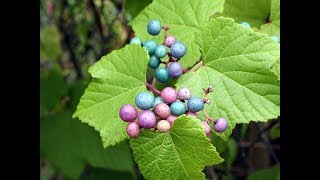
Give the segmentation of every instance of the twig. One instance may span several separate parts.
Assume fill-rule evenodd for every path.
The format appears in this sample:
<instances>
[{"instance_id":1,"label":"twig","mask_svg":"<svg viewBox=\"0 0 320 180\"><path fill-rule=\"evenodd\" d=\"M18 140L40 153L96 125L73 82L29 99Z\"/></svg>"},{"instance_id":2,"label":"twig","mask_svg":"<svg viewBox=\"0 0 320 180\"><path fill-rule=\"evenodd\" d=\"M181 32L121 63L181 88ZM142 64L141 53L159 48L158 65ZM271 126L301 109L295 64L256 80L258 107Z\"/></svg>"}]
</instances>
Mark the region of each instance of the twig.
<instances>
[{"instance_id":1,"label":"twig","mask_svg":"<svg viewBox=\"0 0 320 180\"><path fill-rule=\"evenodd\" d=\"M204 62L200 61L198 63L189 70L189 72L195 72L201 65L202 67L202 63Z\"/></svg>"},{"instance_id":2,"label":"twig","mask_svg":"<svg viewBox=\"0 0 320 180\"><path fill-rule=\"evenodd\" d=\"M148 89L152 90L153 92L159 95L161 95L161 91L160 91L150 84L149 83L145 83Z\"/></svg>"}]
</instances>

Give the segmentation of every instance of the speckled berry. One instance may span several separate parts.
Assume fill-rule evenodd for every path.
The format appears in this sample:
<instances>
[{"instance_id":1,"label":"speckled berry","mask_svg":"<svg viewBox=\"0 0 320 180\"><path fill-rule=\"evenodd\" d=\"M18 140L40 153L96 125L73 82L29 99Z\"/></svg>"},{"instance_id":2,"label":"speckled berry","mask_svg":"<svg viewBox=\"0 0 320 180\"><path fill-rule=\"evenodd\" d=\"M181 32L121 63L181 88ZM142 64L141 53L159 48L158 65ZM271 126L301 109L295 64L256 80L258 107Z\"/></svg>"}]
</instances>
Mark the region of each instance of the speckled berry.
<instances>
[{"instance_id":1,"label":"speckled berry","mask_svg":"<svg viewBox=\"0 0 320 180\"><path fill-rule=\"evenodd\" d=\"M149 67L155 69L159 67L160 63L160 59L155 55L151 55L149 59L149 64L148 62Z\"/></svg>"},{"instance_id":2,"label":"speckled berry","mask_svg":"<svg viewBox=\"0 0 320 180\"><path fill-rule=\"evenodd\" d=\"M178 116L170 115L167 119L168 122L172 125L176 119L177 117Z\"/></svg>"},{"instance_id":3,"label":"speckled berry","mask_svg":"<svg viewBox=\"0 0 320 180\"><path fill-rule=\"evenodd\" d=\"M155 51L155 55L159 58L161 58L165 57L167 53L167 49L166 46L162 45L161 45L157 47Z\"/></svg>"},{"instance_id":4,"label":"speckled berry","mask_svg":"<svg viewBox=\"0 0 320 180\"><path fill-rule=\"evenodd\" d=\"M163 103L160 103L156 105L153 109L153 110L157 116L158 115L161 119L167 119L170 115L171 113L170 108L167 104Z\"/></svg>"},{"instance_id":5,"label":"speckled berry","mask_svg":"<svg viewBox=\"0 0 320 180\"><path fill-rule=\"evenodd\" d=\"M154 36L159 34L162 28L160 22L156 20L150 20L147 26L147 30L150 35L154 35Z\"/></svg>"},{"instance_id":6,"label":"speckled berry","mask_svg":"<svg viewBox=\"0 0 320 180\"><path fill-rule=\"evenodd\" d=\"M215 131L218 132L224 132L227 128L228 127L228 123L226 119L222 118L218 118L215 123L214 128Z\"/></svg>"},{"instance_id":7,"label":"speckled berry","mask_svg":"<svg viewBox=\"0 0 320 180\"><path fill-rule=\"evenodd\" d=\"M192 112L196 112L200 111L204 108L204 104L203 99L202 99L198 97L192 97L188 100L187 105L188 109Z\"/></svg>"},{"instance_id":8,"label":"speckled berry","mask_svg":"<svg viewBox=\"0 0 320 180\"><path fill-rule=\"evenodd\" d=\"M200 116L195 112L187 111L186 115L189 116L193 116L197 118Z\"/></svg>"},{"instance_id":9,"label":"speckled berry","mask_svg":"<svg viewBox=\"0 0 320 180\"><path fill-rule=\"evenodd\" d=\"M158 104L164 101L162 99L160 96L156 96L158 97L155 97L154 103L153 107L154 107Z\"/></svg>"},{"instance_id":10,"label":"speckled berry","mask_svg":"<svg viewBox=\"0 0 320 180\"><path fill-rule=\"evenodd\" d=\"M146 128L153 128L156 124L156 117L154 113L152 111L148 110L145 110L141 112L140 113L138 116L138 123L141 127Z\"/></svg>"},{"instance_id":11,"label":"speckled berry","mask_svg":"<svg viewBox=\"0 0 320 180\"><path fill-rule=\"evenodd\" d=\"M178 90L177 94L178 92L178 98L182 100L188 100L191 96L192 95L190 91L187 87L182 87Z\"/></svg>"},{"instance_id":12,"label":"speckled berry","mask_svg":"<svg viewBox=\"0 0 320 180\"><path fill-rule=\"evenodd\" d=\"M204 128L204 130L205 134L209 134L211 129L207 122L205 121L203 121L201 122Z\"/></svg>"},{"instance_id":13,"label":"speckled berry","mask_svg":"<svg viewBox=\"0 0 320 180\"><path fill-rule=\"evenodd\" d=\"M171 126L170 123L166 120L160 120L157 124L157 130L160 132L165 132L169 131Z\"/></svg>"},{"instance_id":14,"label":"speckled berry","mask_svg":"<svg viewBox=\"0 0 320 180\"><path fill-rule=\"evenodd\" d=\"M177 94L176 90L170 87L168 87L164 88L161 92L161 97L164 102L170 104L176 101L177 99Z\"/></svg>"},{"instance_id":15,"label":"speckled berry","mask_svg":"<svg viewBox=\"0 0 320 180\"><path fill-rule=\"evenodd\" d=\"M155 72L155 77L157 81L161 83L165 83L169 81L170 79L169 73L167 69L164 67L158 67Z\"/></svg>"},{"instance_id":16,"label":"speckled berry","mask_svg":"<svg viewBox=\"0 0 320 180\"><path fill-rule=\"evenodd\" d=\"M186 48L184 44L178 41L175 42L175 43L171 45L170 52L172 56L178 59L182 58L185 54L186 52Z\"/></svg>"},{"instance_id":17,"label":"speckled berry","mask_svg":"<svg viewBox=\"0 0 320 180\"><path fill-rule=\"evenodd\" d=\"M184 103L180 101L175 101L177 102L173 102L170 106L171 113L176 116L179 116L185 113L186 113L186 107Z\"/></svg>"},{"instance_id":18,"label":"speckled berry","mask_svg":"<svg viewBox=\"0 0 320 180\"><path fill-rule=\"evenodd\" d=\"M147 40L143 45L147 50L149 55L153 55L157 47L157 45L156 41L152 40Z\"/></svg>"},{"instance_id":19,"label":"speckled berry","mask_svg":"<svg viewBox=\"0 0 320 180\"><path fill-rule=\"evenodd\" d=\"M124 105L120 108L119 115L122 120L126 122L130 122L135 120L137 117L138 112L137 111L135 107L130 104L126 104Z\"/></svg>"},{"instance_id":20,"label":"speckled berry","mask_svg":"<svg viewBox=\"0 0 320 180\"><path fill-rule=\"evenodd\" d=\"M177 78L181 76L183 72L183 68L180 64L179 62L173 62L169 64L168 69L168 70L170 77L175 78Z\"/></svg>"},{"instance_id":21,"label":"speckled berry","mask_svg":"<svg viewBox=\"0 0 320 180\"><path fill-rule=\"evenodd\" d=\"M250 24L246 22L241 22L240 24L243 26L247 28L251 28Z\"/></svg>"},{"instance_id":22,"label":"speckled berry","mask_svg":"<svg viewBox=\"0 0 320 180\"><path fill-rule=\"evenodd\" d=\"M148 92L140 92L135 98L135 102L139 109L140 108L142 110L146 110L152 108L154 104L154 95L152 93Z\"/></svg>"},{"instance_id":23,"label":"speckled berry","mask_svg":"<svg viewBox=\"0 0 320 180\"><path fill-rule=\"evenodd\" d=\"M127 134L131 137L134 138L138 136L139 136L141 131L139 126L138 123L134 122L131 122L127 125L126 130Z\"/></svg>"},{"instance_id":24,"label":"speckled berry","mask_svg":"<svg viewBox=\"0 0 320 180\"><path fill-rule=\"evenodd\" d=\"M167 36L165 40L165 45L169 47L171 47L171 45L175 43L176 40L174 36Z\"/></svg>"},{"instance_id":25,"label":"speckled berry","mask_svg":"<svg viewBox=\"0 0 320 180\"><path fill-rule=\"evenodd\" d=\"M141 46L142 44L142 42L140 38L138 37L134 37L130 40L130 44L137 44Z\"/></svg>"}]
</instances>

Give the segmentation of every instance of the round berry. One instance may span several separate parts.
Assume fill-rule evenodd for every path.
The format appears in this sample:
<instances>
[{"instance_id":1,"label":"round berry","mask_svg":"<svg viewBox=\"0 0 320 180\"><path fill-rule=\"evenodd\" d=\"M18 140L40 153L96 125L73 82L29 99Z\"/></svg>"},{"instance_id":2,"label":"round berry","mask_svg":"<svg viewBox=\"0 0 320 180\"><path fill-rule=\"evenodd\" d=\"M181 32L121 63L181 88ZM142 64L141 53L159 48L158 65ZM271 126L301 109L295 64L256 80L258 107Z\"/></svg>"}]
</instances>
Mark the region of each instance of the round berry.
<instances>
[{"instance_id":1,"label":"round berry","mask_svg":"<svg viewBox=\"0 0 320 180\"><path fill-rule=\"evenodd\" d=\"M214 126L214 130L217 132L223 132L227 129L228 125L228 123L226 119L222 118L218 118L215 123Z\"/></svg>"},{"instance_id":2,"label":"round berry","mask_svg":"<svg viewBox=\"0 0 320 180\"><path fill-rule=\"evenodd\" d=\"M156 105L153 109L156 115L157 115L162 119L167 119L170 115L171 114L170 107L166 104L164 103L160 103Z\"/></svg>"},{"instance_id":3,"label":"round berry","mask_svg":"<svg viewBox=\"0 0 320 180\"><path fill-rule=\"evenodd\" d=\"M161 97L164 102L170 104L176 101L177 99L177 94L176 90L170 87L168 87L164 88L161 92Z\"/></svg>"},{"instance_id":4,"label":"round berry","mask_svg":"<svg viewBox=\"0 0 320 180\"><path fill-rule=\"evenodd\" d=\"M202 99L198 97L192 97L188 100L187 105L188 109L192 112L196 112L200 111L204 108L204 104L203 99Z\"/></svg>"},{"instance_id":5,"label":"round berry","mask_svg":"<svg viewBox=\"0 0 320 180\"><path fill-rule=\"evenodd\" d=\"M160 120L157 124L157 130L160 132L166 132L170 130L170 123L166 120Z\"/></svg>"},{"instance_id":6,"label":"round berry","mask_svg":"<svg viewBox=\"0 0 320 180\"><path fill-rule=\"evenodd\" d=\"M152 93L148 92L140 92L135 98L135 102L139 109L140 108L142 110L146 110L152 108L154 103L154 95Z\"/></svg>"},{"instance_id":7,"label":"round berry","mask_svg":"<svg viewBox=\"0 0 320 180\"><path fill-rule=\"evenodd\" d=\"M143 45L147 50L149 55L153 55L157 47L157 45L156 41L152 40L147 40Z\"/></svg>"},{"instance_id":8,"label":"round berry","mask_svg":"<svg viewBox=\"0 0 320 180\"><path fill-rule=\"evenodd\" d=\"M142 44L142 42L140 38L138 37L134 37L130 40L130 44L137 44L141 46Z\"/></svg>"},{"instance_id":9,"label":"round berry","mask_svg":"<svg viewBox=\"0 0 320 180\"><path fill-rule=\"evenodd\" d=\"M139 126L138 123L134 122L131 122L127 125L126 130L127 134L131 137L134 138L138 136L139 136L139 135L141 131Z\"/></svg>"},{"instance_id":10,"label":"round berry","mask_svg":"<svg viewBox=\"0 0 320 180\"><path fill-rule=\"evenodd\" d=\"M246 22L241 22L241 25L247 28L251 28L250 24Z\"/></svg>"},{"instance_id":11,"label":"round berry","mask_svg":"<svg viewBox=\"0 0 320 180\"><path fill-rule=\"evenodd\" d=\"M271 37L275 42L280 43L280 40L278 36L274 35L271 36Z\"/></svg>"},{"instance_id":12,"label":"round berry","mask_svg":"<svg viewBox=\"0 0 320 180\"><path fill-rule=\"evenodd\" d=\"M167 36L165 40L165 45L169 47L171 47L171 45L175 43L176 40L174 36Z\"/></svg>"},{"instance_id":13,"label":"round berry","mask_svg":"<svg viewBox=\"0 0 320 180\"><path fill-rule=\"evenodd\" d=\"M152 111L148 110L145 110L141 112L138 116L138 123L141 127L146 128L153 128L156 124L156 117L154 113Z\"/></svg>"},{"instance_id":14,"label":"round berry","mask_svg":"<svg viewBox=\"0 0 320 180\"><path fill-rule=\"evenodd\" d=\"M168 122L172 125L176 119L177 117L178 116L170 115L167 119Z\"/></svg>"},{"instance_id":15,"label":"round berry","mask_svg":"<svg viewBox=\"0 0 320 180\"><path fill-rule=\"evenodd\" d=\"M130 122L134 121L137 117L138 112L137 111L135 107L130 104L126 104L124 105L120 108L119 115L122 120L126 122Z\"/></svg>"},{"instance_id":16,"label":"round berry","mask_svg":"<svg viewBox=\"0 0 320 180\"><path fill-rule=\"evenodd\" d=\"M182 75L183 71L183 67L181 66L179 62L173 62L169 64L168 69L168 70L170 77L175 78L176 78Z\"/></svg>"},{"instance_id":17,"label":"round berry","mask_svg":"<svg viewBox=\"0 0 320 180\"><path fill-rule=\"evenodd\" d=\"M153 107L154 107L158 104L163 102L162 98L160 96L156 96L158 97L155 97L154 103Z\"/></svg>"},{"instance_id":18,"label":"round berry","mask_svg":"<svg viewBox=\"0 0 320 180\"><path fill-rule=\"evenodd\" d=\"M184 103L180 101L175 101L177 102L172 103L170 106L171 113L174 115L179 116L185 113L186 113L186 107Z\"/></svg>"},{"instance_id":19,"label":"round berry","mask_svg":"<svg viewBox=\"0 0 320 180\"><path fill-rule=\"evenodd\" d=\"M199 117L197 113L195 112L187 111L186 115L189 116L193 116L197 118Z\"/></svg>"},{"instance_id":20,"label":"round berry","mask_svg":"<svg viewBox=\"0 0 320 180\"><path fill-rule=\"evenodd\" d=\"M178 41L175 42L175 43L171 45L170 52L172 56L178 59L182 58L185 54L186 52L186 48L184 44Z\"/></svg>"},{"instance_id":21,"label":"round berry","mask_svg":"<svg viewBox=\"0 0 320 180\"><path fill-rule=\"evenodd\" d=\"M191 97L191 93L189 89L186 87L182 87L178 90L177 94L178 92L178 98L182 100L187 100Z\"/></svg>"},{"instance_id":22,"label":"round berry","mask_svg":"<svg viewBox=\"0 0 320 180\"><path fill-rule=\"evenodd\" d=\"M150 20L147 26L147 30L150 35L154 35L154 36L159 34L162 28L160 22L156 20Z\"/></svg>"},{"instance_id":23,"label":"round berry","mask_svg":"<svg viewBox=\"0 0 320 180\"><path fill-rule=\"evenodd\" d=\"M166 56L167 52L166 46L162 45L161 45L157 47L155 51L155 55L159 58L162 58Z\"/></svg>"},{"instance_id":24,"label":"round berry","mask_svg":"<svg viewBox=\"0 0 320 180\"><path fill-rule=\"evenodd\" d=\"M207 122L205 121L203 121L201 122L204 128L204 130L205 134L209 134L211 129Z\"/></svg>"},{"instance_id":25,"label":"round berry","mask_svg":"<svg viewBox=\"0 0 320 180\"><path fill-rule=\"evenodd\" d=\"M149 64L148 62L149 67L155 69L159 67L160 63L160 59L155 55L151 55L149 59Z\"/></svg>"},{"instance_id":26,"label":"round berry","mask_svg":"<svg viewBox=\"0 0 320 180\"><path fill-rule=\"evenodd\" d=\"M164 67L158 67L155 72L155 77L157 81L161 83L165 83L169 81L170 79L169 73L167 69Z\"/></svg>"}]
</instances>

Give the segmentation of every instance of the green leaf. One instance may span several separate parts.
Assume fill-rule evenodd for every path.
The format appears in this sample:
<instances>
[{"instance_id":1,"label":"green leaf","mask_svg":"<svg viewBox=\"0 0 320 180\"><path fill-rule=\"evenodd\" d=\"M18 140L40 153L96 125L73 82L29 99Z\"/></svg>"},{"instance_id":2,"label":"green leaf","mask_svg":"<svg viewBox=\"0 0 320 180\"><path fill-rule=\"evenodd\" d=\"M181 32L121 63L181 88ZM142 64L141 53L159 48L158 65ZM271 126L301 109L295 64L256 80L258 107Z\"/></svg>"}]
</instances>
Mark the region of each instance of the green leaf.
<instances>
[{"instance_id":1,"label":"green leaf","mask_svg":"<svg viewBox=\"0 0 320 180\"><path fill-rule=\"evenodd\" d=\"M249 180L280 180L280 164L277 164L270 168L263 169L258 171L256 171L249 175L246 179Z\"/></svg>"},{"instance_id":2,"label":"green leaf","mask_svg":"<svg viewBox=\"0 0 320 180\"><path fill-rule=\"evenodd\" d=\"M40 122L40 149L52 164L59 170L68 177L75 179L79 177L86 164L96 167L105 168L122 171L128 171L130 172L133 166L133 162L131 156L128 143L124 142L108 149L104 149L98 133L91 127L82 123L78 120L72 119L72 113L67 111L62 113L51 115Z\"/></svg>"},{"instance_id":3,"label":"green leaf","mask_svg":"<svg viewBox=\"0 0 320 180\"><path fill-rule=\"evenodd\" d=\"M213 101L210 105L205 105L206 112L213 118L223 117L228 119L228 127L226 131L222 133L213 132L220 136L226 141L236 123L247 123L251 121L265 121L279 116L279 95L280 97L279 86L280 82L275 74L270 71L271 64L274 64L279 57L279 45L266 35L261 33L255 32L236 23L232 19L228 18L218 17L205 26L201 32L196 35L198 43L203 52L203 65L194 72L189 72L181 76L176 83L176 87L187 86L195 96L203 97L203 89L211 85L214 91L208 94L207 98Z\"/></svg>"},{"instance_id":4,"label":"green leaf","mask_svg":"<svg viewBox=\"0 0 320 180\"><path fill-rule=\"evenodd\" d=\"M170 131L165 133L160 133L150 130L143 130L140 136L131 140L130 142L136 162L137 162L142 173L146 179L168 179L172 180L177 179L205 179L205 175L202 172L205 166L214 165L223 162L223 160L219 155L215 148L211 143L204 133L204 129L199 120L192 117L188 117L183 115L176 119L176 120Z\"/></svg>"},{"instance_id":5,"label":"green leaf","mask_svg":"<svg viewBox=\"0 0 320 180\"><path fill-rule=\"evenodd\" d=\"M279 37L280 37L280 0L271 0L271 10L270 19L270 23L265 24L260 26L260 32L267 33L265 34L271 35L275 35Z\"/></svg>"},{"instance_id":6,"label":"green leaf","mask_svg":"<svg viewBox=\"0 0 320 180\"><path fill-rule=\"evenodd\" d=\"M222 14L222 16L229 17L233 18L237 23L246 22L248 22L251 26L252 27L260 27L260 25L265 24L267 18L270 12L270 0L226 0L224 6L224 10Z\"/></svg>"},{"instance_id":7,"label":"green leaf","mask_svg":"<svg viewBox=\"0 0 320 180\"><path fill-rule=\"evenodd\" d=\"M270 131L270 138L272 139L276 139L280 137L280 127L276 125L272 127Z\"/></svg>"},{"instance_id":8,"label":"green leaf","mask_svg":"<svg viewBox=\"0 0 320 180\"><path fill-rule=\"evenodd\" d=\"M99 132L103 142L104 148L113 145L129 137L127 136L126 129L127 123L121 120L118 113L122 105L127 103L134 104L134 99L137 94L142 91L147 91L145 84L146 73L149 57L146 49L136 45L126 45L124 48L113 51L107 55L102 57L102 59L89 68L89 72L93 78L82 97L81 98L73 117L78 117L83 122L87 123L95 128Z\"/></svg>"},{"instance_id":9,"label":"green leaf","mask_svg":"<svg viewBox=\"0 0 320 180\"><path fill-rule=\"evenodd\" d=\"M61 55L62 51L60 43L60 34L56 26L52 25L48 26L44 26L41 28L40 29L40 58L43 59L48 59L52 61L55 61Z\"/></svg>"},{"instance_id":10,"label":"green leaf","mask_svg":"<svg viewBox=\"0 0 320 180\"><path fill-rule=\"evenodd\" d=\"M74 82L73 83L69 89L69 93L68 93L70 98L69 105L69 109L70 107L71 111L75 111L80 99L83 94L85 90L88 85L87 81L79 80Z\"/></svg>"},{"instance_id":11,"label":"green leaf","mask_svg":"<svg viewBox=\"0 0 320 180\"><path fill-rule=\"evenodd\" d=\"M280 58L275 61L277 62L273 64L270 69L271 71L271 72L275 73L278 77L279 81L280 79Z\"/></svg>"},{"instance_id":12,"label":"green leaf","mask_svg":"<svg viewBox=\"0 0 320 180\"><path fill-rule=\"evenodd\" d=\"M164 40L164 31L162 30L158 36L153 36L148 34L147 29L147 24L151 19L155 19L160 21L161 25L170 25L170 29L168 33L176 37L176 39L182 42L186 45L187 51L184 57L179 61L184 68L193 66L199 59L200 55L200 52L194 41L195 37L194 32L199 31L199 26L206 24L211 16L219 12L222 12L224 0L199 0L195 1L187 0L189 1L181 0L154 0L151 4L146 7L137 17L130 22L136 36L140 37L144 42L148 39L152 39L156 40L160 44L162 44Z\"/></svg>"},{"instance_id":13,"label":"green leaf","mask_svg":"<svg viewBox=\"0 0 320 180\"><path fill-rule=\"evenodd\" d=\"M152 2L152 0L127 0L125 4L125 8L126 12L128 12L134 17L136 17L146 6Z\"/></svg>"},{"instance_id":14,"label":"green leaf","mask_svg":"<svg viewBox=\"0 0 320 180\"><path fill-rule=\"evenodd\" d=\"M109 180L128 180L133 179L132 174L130 174L130 172L117 171L105 169L99 168L92 168L94 169L90 169L90 174L86 177L81 177L80 180L104 180L102 179Z\"/></svg>"}]
</instances>

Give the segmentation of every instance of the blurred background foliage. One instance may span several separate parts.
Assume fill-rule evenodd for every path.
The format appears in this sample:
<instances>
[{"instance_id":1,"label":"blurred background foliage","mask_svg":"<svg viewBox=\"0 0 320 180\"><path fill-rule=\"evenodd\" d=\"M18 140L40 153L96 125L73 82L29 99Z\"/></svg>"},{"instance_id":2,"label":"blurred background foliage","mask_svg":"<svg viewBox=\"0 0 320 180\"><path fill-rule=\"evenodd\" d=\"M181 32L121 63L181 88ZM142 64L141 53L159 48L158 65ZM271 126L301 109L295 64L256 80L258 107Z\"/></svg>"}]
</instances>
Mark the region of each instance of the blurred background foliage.
<instances>
[{"instance_id":1,"label":"blurred background foliage","mask_svg":"<svg viewBox=\"0 0 320 180\"><path fill-rule=\"evenodd\" d=\"M89 67L97 61L104 55L115 49L123 47L128 41L133 32L127 24L132 19L146 6L153 1L151 0L40 0L40 176L40 180L65 179L96 180L101 179L143 179L137 165L134 160L127 140L113 147L104 149L99 133L89 126L76 119L72 119L72 114L75 110L80 98L90 81L90 76L87 71ZM263 180L280 179L280 120L276 119L265 123L257 123L238 125L227 142L212 134L212 142L225 161L217 166L206 167L204 171L208 179L234 179ZM149 69L147 77L152 77L153 71Z\"/></svg>"}]
</instances>

